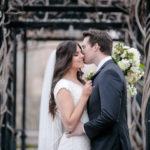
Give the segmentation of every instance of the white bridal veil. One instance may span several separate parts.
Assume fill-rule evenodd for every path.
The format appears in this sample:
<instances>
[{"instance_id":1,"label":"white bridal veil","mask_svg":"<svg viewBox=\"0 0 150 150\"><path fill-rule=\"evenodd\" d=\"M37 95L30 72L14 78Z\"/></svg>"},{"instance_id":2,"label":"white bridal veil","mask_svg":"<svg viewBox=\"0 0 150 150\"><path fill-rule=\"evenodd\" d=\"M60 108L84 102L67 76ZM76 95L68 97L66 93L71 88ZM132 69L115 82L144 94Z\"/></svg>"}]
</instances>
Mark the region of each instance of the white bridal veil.
<instances>
[{"instance_id":1,"label":"white bridal veil","mask_svg":"<svg viewBox=\"0 0 150 150\"><path fill-rule=\"evenodd\" d=\"M38 146L38 150L57 150L58 148L59 142L60 137L61 139L62 133L62 127L61 120L58 114L56 114L54 121L53 119L49 112L49 105L50 93L52 81L54 70L56 58L56 51L53 51L49 58L45 72L44 77L42 93L41 99L40 114L39 131L39 137Z\"/></svg>"}]
</instances>

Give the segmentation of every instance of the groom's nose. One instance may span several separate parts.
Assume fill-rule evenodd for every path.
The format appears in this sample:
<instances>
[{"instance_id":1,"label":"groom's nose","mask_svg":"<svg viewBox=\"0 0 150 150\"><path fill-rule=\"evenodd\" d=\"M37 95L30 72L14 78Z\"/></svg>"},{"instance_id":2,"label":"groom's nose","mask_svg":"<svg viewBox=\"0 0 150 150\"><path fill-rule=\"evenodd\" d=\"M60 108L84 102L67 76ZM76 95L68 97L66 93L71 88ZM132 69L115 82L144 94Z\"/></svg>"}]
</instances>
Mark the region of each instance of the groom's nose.
<instances>
[{"instance_id":1,"label":"groom's nose","mask_svg":"<svg viewBox=\"0 0 150 150\"><path fill-rule=\"evenodd\" d=\"M84 50L82 50L82 54L85 55Z\"/></svg>"},{"instance_id":2,"label":"groom's nose","mask_svg":"<svg viewBox=\"0 0 150 150\"><path fill-rule=\"evenodd\" d=\"M82 52L80 56L83 58L84 58L84 54Z\"/></svg>"}]
</instances>

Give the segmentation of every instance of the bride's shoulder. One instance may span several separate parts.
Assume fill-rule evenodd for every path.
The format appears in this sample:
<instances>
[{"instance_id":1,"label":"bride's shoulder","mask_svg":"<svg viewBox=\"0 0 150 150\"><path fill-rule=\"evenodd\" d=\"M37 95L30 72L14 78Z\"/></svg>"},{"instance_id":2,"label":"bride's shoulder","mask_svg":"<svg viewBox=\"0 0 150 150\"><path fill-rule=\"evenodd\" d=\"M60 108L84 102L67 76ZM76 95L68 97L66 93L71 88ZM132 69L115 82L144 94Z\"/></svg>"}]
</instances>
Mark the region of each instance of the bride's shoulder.
<instances>
[{"instance_id":1,"label":"bride's shoulder","mask_svg":"<svg viewBox=\"0 0 150 150\"><path fill-rule=\"evenodd\" d=\"M69 82L66 82L68 81L64 79L60 79L56 84L54 88L54 92L55 98L57 94L60 89L64 88L70 91L71 93L71 88Z\"/></svg>"},{"instance_id":2,"label":"bride's shoulder","mask_svg":"<svg viewBox=\"0 0 150 150\"><path fill-rule=\"evenodd\" d=\"M56 84L55 86L59 86L57 85L61 86L65 85L63 86L68 85L69 85L69 81L68 83L67 80L63 79L60 79Z\"/></svg>"},{"instance_id":3,"label":"bride's shoulder","mask_svg":"<svg viewBox=\"0 0 150 150\"><path fill-rule=\"evenodd\" d=\"M70 85L68 81L64 79L60 79L56 84L54 90L57 89L65 88L69 90L70 89Z\"/></svg>"}]
</instances>

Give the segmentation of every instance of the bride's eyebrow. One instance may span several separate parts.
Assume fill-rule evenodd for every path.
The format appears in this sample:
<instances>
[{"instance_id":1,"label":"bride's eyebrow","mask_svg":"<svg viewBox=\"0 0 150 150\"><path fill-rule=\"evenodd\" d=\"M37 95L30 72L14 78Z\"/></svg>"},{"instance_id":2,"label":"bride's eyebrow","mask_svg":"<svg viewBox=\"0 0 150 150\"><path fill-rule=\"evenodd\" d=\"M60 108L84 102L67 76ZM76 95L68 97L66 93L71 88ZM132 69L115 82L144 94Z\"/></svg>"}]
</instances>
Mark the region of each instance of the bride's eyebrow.
<instances>
[{"instance_id":1,"label":"bride's eyebrow","mask_svg":"<svg viewBox=\"0 0 150 150\"><path fill-rule=\"evenodd\" d=\"M75 55L80 53L78 52L80 51L77 51L76 50Z\"/></svg>"}]
</instances>

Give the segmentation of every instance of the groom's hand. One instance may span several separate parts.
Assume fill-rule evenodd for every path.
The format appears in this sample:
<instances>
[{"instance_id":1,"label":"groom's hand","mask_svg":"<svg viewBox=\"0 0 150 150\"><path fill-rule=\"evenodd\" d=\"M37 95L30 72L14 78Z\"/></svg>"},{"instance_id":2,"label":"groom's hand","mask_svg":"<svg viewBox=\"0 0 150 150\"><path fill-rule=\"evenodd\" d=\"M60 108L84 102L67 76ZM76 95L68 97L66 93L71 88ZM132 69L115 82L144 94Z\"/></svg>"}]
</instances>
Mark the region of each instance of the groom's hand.
<instances>
[{"instance_id":1,"label":"groom's hand","mask_svg":"<svg viewBox=\"0 0 150 150\"><path fill-rule=\"evenodd\" d=\"M79 122L76 128L71 132L67 132L66 134L68 138L74 136L79 136L84 134L83 129L83 123L81 122Z\"/></svg>"}]
</instances>

